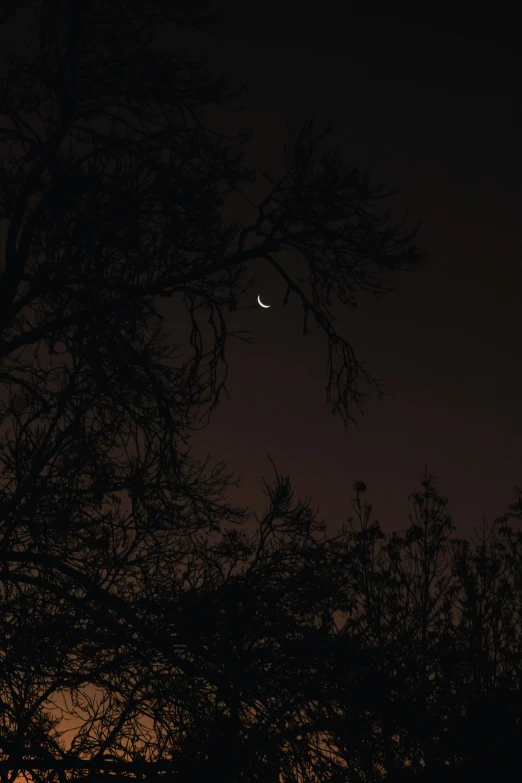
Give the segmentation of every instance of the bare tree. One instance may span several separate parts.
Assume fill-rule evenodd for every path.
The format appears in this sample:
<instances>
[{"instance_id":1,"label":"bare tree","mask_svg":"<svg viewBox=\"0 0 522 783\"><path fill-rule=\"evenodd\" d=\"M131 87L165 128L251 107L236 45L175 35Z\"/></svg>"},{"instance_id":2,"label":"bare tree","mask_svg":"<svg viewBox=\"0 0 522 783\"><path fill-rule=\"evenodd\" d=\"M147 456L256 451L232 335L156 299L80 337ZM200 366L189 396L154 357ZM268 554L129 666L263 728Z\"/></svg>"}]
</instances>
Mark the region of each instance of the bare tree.
<instances>
[{"instance_id":1,"label":"bare tree","mask_svg":"<svg viewBox=\"0 0 522 783\"><path fill-rule=\"evenodd\" d=\"M43 780L98 774L102 770L193 775L195 770L217 766L223 746L232 754L221 767L263 778L325 777L345 768L331 744L334 680L320 681L320 660L332 643L331 615L342 595L343 534L335 544L322 539L306 504L292 507L289 483L277 479L270 507L253 542L234 530L249 514L224 500L232 481L220 464L212 471L191 456L187 437L197 418L214 410L225 387L227 338L249 339L228 331L226 310L240 309L249 288L248 269L259 258L276 269L303 307L305 335L311 317L328 338L328 399L347 425L363 398L358 379L378 384L358 363L349 343L336 331L331 313L332 301L355 307L358 290L383 292L388 271L416 267L423 259L412 234L392 225L381 204L388 192L320 146L328 131L316 133L311 119L286 149L287 169L281 180L271 181L252 226L225 225L221 210L228 196L255 177L242 163L247 132L228 138L207 128L200 115L210 104L231 105L237 96L223 82L204 78L200 61L168 53L153 46L154 23L207 26L213 19L205 3L112 3L35 0L27 5L37 28L36 43L4 58L0 95L2 157L0 219L6 230L0 286L0 377L8 399L1 399L0 569L3 673L0 771L11 781L24 769ZM166 331L158 301L178 296L189 318L191 358L186 362ZM279 257L289 247L300 253L308 271L304 280L295 279ZM72 739L62 740L61 715L81 722ZM8 3L1 19L5 35L16 22L16 6ZM248 663L236 661L241 644L255 648ZM204 342L202 316L213 330L209 350ZM243 671L245 694L229 685ZM251 567L233 575L243 558ZM239 612L250 594L251 606Z\"/></svg>"},{"instance_id":2,"label":"bare tree","mask_svg":"<svg viewBox=\"0 0 522 783\"><path fill-rule=\"evenodd\" d=\"M361 716L343 750L351 771L360 770L361 780L386 779L395 783L418 779L424 781L451 781L507 775L517 758L522 733L519 716L521 700L520 675L522 636L520 632L520 590L521 535L507 524L513 519L520 519L520 499L488 529L484 524L472 542L454 537L454 522L444 510L448 500L438 493L432 476L424 473L421 490L413 493L414 509L409 528L386 539L377 521L371 522L371 505L360 501L366 487L358 481L354 506L360 525L352 533L345 573L352 590L341 631L347 651L357 650L364 686ZM346 714L354 714L352 694L345 705Z\"/></svg>"},{"instance_id":3,"label":"bare tree","mask_svg":"<svg viewBox=\"0 0 522 783\"><path fill-rule=\"evenodd\" d=\"M314 120L307 122L287 151L288 171L272 187L260 205L258 219L252 226L224 226L220 210L226 196L256 175L240 165L247 132L228 140L203 126L200 109L212 103L228 104L234 97L222 82L206 84L200 73L201 63L187 61L143 43L130 24L106 30L106 6L95 2L77 5L41 2L38 11L40 52L31 58L21 55L6 69L2 85L3 142L10 162L3 167L2 217L8 224L1 292L2 357L6 360L25 346L43 343L58 353L76 345L90 363L92 381L111 406L142 407L154 384L167 400L190 382L193 408L217 404L222 386L217 380L217 365L223 361L227 332L224 308L238 309L248 287L244 275L253 259L264 259L286 280L287 298L294 293L303 305L305 334L310 316L329 338L329 393L333 407L347 421L352 418L351 404L361 401L356 379L374 380L356 362L351 346L334 330L330 307L333 299L354 307L358 290L384 292L385 274L396 269L415 268L423 257L408 235L395 228L379 206L387 194L383 187L373 187L357 167L348 167L332 152L318 148L327 131L314 133ZM143 368L143 326L158 316L155 299L180 294L192 322L192 345L195 355L191 368L161 375L156 362L147 384ZM277 256L287 247L299 252L309 270L305 281L293 280ZM216 330L204 383L198 371L204 356L198 316L201 311ZM162 424L172 427L166 402L161 412ZM36 317L30 327L23 316L30 312ZM157 343L146 342L152 359ZM130 387L139 400L127 400ZM134 3L126 1L129 20ZM107 357L106 342L114 349Z\"/></svg>"}]
</instances>

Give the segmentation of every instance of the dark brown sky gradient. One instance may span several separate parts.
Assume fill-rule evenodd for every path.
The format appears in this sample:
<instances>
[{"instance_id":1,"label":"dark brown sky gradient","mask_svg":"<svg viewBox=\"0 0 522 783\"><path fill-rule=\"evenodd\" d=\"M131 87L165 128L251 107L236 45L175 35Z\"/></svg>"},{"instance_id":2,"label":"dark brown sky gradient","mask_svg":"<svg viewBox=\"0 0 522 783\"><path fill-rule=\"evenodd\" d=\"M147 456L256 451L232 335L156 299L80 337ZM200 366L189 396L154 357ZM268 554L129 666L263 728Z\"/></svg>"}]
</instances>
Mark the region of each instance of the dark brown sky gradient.
<instances>
[{"instance_id":1,"label":"dark brown sky gradient","mask_svg":"<svg viewBox=\"0 0 522 783\"><path fill-rule=\"evenodd\" d=\"M515 499L513 485L522 482L521 431L521 315L522 269L520 113L518 78L520 63L509 24L499 19L452 20L445 16L429 23L352 16L341 2L324 3L308 12L299 4L234 2L225 2L225 23L210 37L185 38L187 48L197 43L209 52L212 67L223 66L230 83L247 82L251 92L242 99L248 110L235 118L257 131L250 147L254 163L279 174L285 133L315 111L319 125L331 118L336 125L331 140L346 158L371 164L376 179L403 185L394 215L424 221L419 241L431 256L420 272L396 274L390 281L396 290L379 300L363 296L358 311L339 313L339 326L373 375L385 379L389 396L380 401L372 390L358 429L347 433L325 404L326 341L317 335L302 337L302 315L296 304L283 308L284 288L260 263L252 304L259 291L272 309L253 308L235 315L234 327L251 330L255 345L230 344L228 394L207 428L195 437L196 452L225 460L242 481L235 499L262 510L261 475L272 476L268 452L281 472L290 474L297 495L310 495L321 516L334 528L351 512L352 483L356 479L366 481L375 514L386 530L405 528L410 505L407 498L426 463L446 496L459 533L466 534L485 517L489 522ZM249 214L243 206L236 207L239 218ZM264 193L262 179L253 192Z\"/></svg>"}]
</instances>

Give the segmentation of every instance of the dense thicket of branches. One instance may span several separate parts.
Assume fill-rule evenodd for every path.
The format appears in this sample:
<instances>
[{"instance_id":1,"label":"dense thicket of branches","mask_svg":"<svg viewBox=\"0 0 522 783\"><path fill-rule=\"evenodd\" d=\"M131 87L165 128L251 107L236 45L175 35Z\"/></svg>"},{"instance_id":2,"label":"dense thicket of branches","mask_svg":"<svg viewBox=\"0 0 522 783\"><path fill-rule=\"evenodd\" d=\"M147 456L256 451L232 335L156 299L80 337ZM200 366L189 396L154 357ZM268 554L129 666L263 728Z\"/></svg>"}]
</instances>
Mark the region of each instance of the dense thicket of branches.
<instances>
[{"instance_id":1,"label":"dense thicket of branches","mask_svg":"<svg viewBox=\"0 0 522 783\"><path fill-rule=\"evenodd\" d=\"M234 99L223 80L206 80L197 61L154 48L153 23L209 25L206 3L36 1L24 4L36 24L36 40L4 57L0 95L2 267L0 285L0 464L0 775L11 782L22 769L39 781L82 779L108 773L152 777L165 771L180 781L211 773L215 780L365 780L450 761L454 766L469 759L469 729L481 709L491 715L500 685L515 715L519 658L519 538L504 525L502 544L475 550L449 543L450 522L439 515L440 501L428 483L414 503L419 517L408 533L383 544L356 487L360 528L329 537L307 502L293 501L289 480L279 475L266 488L270 503L251 536L241 526L250 514L226 500L231 481L221 464L212 470L189 453L189 435L196 419L216 406L223 388L228 309L239 309L250 286L249 265L258 258L275 268L303 307L305 333L311 317L328 338L329 400L347 424L363 397L358 380L372 381L332 323L332 301L354 307L359 290L382 291L388 271L417 267L423 255L380 207L386 191L321 147L324 136L308 121L287 150L287 170L279 181L267 180L268 189L253 226L225 225L221 211L229 194L254 178L241 161L246 132L226 139L203 125L201 109ZM159 299L178 296L190 319L190 346L175 345L160 315ZM299 253L308 271L305 279L293 279L279 252L290 247ZM0 20L5 39L16 40L16 3L5 4ZM203 320L211 325L210 347L204 340ZM452 568L443 576L444 557Z\"/></svg>"},{"instance_id":2,"label":"dense thicket of branches","mask_svg":"<svg viewBox=\"0 0 522 783\"><path fill-rule=\"evenodd\" d=\"M453 525L429 476L413 496L414 512L406 532L385 537L363 498L364 484L355 484L355 519L337 537L329 539L307 503L294 503L289 480L278 475L273 485L265 485L270 503L254 537L235 531L201 542L181 580L161 569L173 554L157 548L157 566L147 569L147 556L129 557L129 547L120 553L120 564L139 562L142 578L135 599L109 601L109 589L99 577L100 595L81 599L55 586L64 571L70 591L84 575L66 572L71 559L32 558L43 574L33 580L17 571L17 558L12 552L2 608L2 751L9 769L32 766L35 779L48 780L83 761L84 768L124 769L139 775L141 760L185 779L211 774L216 780L326 781L407 780L415 773L429 780L460 779L478 774L499 775L515 762L521 737L520 714L522 539L506 522L522 516L521 503L470 543L453 537ZM72 743L63 741L59 717L76 717ZM118 570L113 549L113 583ZM127 582L118 585L121 597Z\"/></svg>"}]
</instances>

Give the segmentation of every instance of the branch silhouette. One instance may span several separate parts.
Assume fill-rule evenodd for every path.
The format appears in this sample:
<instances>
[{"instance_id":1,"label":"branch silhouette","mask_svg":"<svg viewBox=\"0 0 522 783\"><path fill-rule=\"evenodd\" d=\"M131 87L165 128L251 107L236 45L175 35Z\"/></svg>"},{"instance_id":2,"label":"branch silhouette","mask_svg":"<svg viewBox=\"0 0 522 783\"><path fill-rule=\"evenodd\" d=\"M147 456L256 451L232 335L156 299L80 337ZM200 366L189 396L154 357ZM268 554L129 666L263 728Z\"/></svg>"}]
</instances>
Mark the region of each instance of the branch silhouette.
<instances>
[{"instance_id":1,"label":"branch silhouette","mask_svg":"<svg viewBox=\"0 0 522 783\"><path fill-rule=\"evenodd\" d=\"M222 80L210 82L200 74L201 64L142 44L135 30L136 5L124 2L128 18L118 34L101 31L111 17L93 1L75 16L67 13L67 4L44 5L37 13L40 23L40 57L17 57L3 81L3 125L0 138L10 152L10 165L3 164L1 211L8 224L0 299L1 356L6 359L26 347L46 342L52 352L58 340L70 345L90 339L103 346L117 319L121 331L124 314L137 323L159 319L157 299L181 295L192 324L191 346L195 352L190 371L202 387L195 406L208 405L208 414L218 403L226 383L218 380L219 366L226 366L224 347L228 337L246 339L228 331L224 309L237 310L250 285L244 275L253 261L263 259L283 277L289 293L296 293L303 307L306 333L309 315L328 338L328 399L347 426L364 397L356 380L379 385L359 364L349 343L336 331L330 309L332 297L347 307L356 306L357 291L386 292L385 275L393 270L416 268L425 257L413 242L415 232L403 232L379 206L391 192L370 185L369 174L343 164L334 152L321 152L320 145L330 128L316 134L312 117L286 149L287 171L278 182L266 176L270 190L259 206L259 219L252 226L225 225L220 211L228 195L255 179L255 171L243 167L244 147L252 132L226 137L207 128L200 116L201 109L212 102L227 106L239 93L230 91ZM305 260L309 274L304 281L295 280L278 256L291 247ZM119 393L100 349L96 379L116 401ZM214 346L204 355L198 309L214 327ZM21 315L29 309L35 317L30 324ZM164 412L162 426L174 426ZM202 383L204 358L208 380ZM48 25L53 12L56 24Z\"/></svg>"},{"instance_id":2,"label":"branch silhouette","mask_svg":"<svg viewBox=\"0 0 522 783\"><path fill-rule=\"evenodd\" d=\"M328 338L328 401L347 426L364 399L359 382L380 384L364 370L333 322L332 306L355 307L360 291L386 292L391 271L417 268L425 256L414 243L416 234L393 225L383 205L392 192L323 147L330 128L318 132L311 117L286 147L286 172L277 180L265 174L268 190L251 225L225 225L221 208L256 173L243 165L247 131L229 138L208 128L200 115L212 102L228 107L238 94L201 74L201 61L154 47L154 23L204 28L217 19L207 3L72 3L29 2L39 32L36 52L5 57L0 94L2 157L0 215L7 225L0 290L0 377L8 399L0 400L0 644L0 774L12 782L21 771L42 782L118 777L272 781L276 783L426 779L507 768L519 741L520 599L521 541L507 522L521 518L516 504L474 545L455 539L444 502L427 473L414 496L409 530L386 538L364 500L365 483L355 482L354 513L359 520L330 537L308 499L295 501L288 476L264 482L268 506L250 534L245 531L252 514L226 500L234 481L222 463L212 468L189 453L189 435L197 420L212 413L225 389L227 339L249 339L229 330L227 311L240 309L251 284L246 277L255 260L273 268L302 306L305 336L312 319ZM188 317L190 360L167 332L158 301L177 296ZM287 249L297 251L307 267L300 280L283 260ZM14 21L15 4L7 4L0 19L5 33ZM202 315L212 329L209 350L201 323Z\"/></svg>"}]
</instances>

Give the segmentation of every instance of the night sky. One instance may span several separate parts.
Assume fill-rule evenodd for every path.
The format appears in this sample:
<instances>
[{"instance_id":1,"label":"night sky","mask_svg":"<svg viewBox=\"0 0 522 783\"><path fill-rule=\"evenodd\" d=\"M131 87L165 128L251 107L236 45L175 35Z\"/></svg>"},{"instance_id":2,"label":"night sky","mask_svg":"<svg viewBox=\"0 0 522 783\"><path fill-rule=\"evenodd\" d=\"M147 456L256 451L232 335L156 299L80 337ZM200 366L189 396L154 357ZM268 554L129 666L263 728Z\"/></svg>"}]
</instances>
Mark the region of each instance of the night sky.
<instances>
[{"instance_id":1,"label":"night sky","mask_svg":"<svg viewBox=\"0 0 522 783\"><path fill-rule=\"evenodd\" d=\"M361 295L357 311L336 310L338 330L351 341L357 356L373 376L384 380L388 396L381 401L372 386L357 427L346 433L341 418L332 416L325 397L327 342L319 332L302 337L303 313L296 301L283 308L284 285L263 262L256 266L257 281L246 310L232 314L231 325L251 332L256 344L229 343L228 393L207 427L193 438L196 455L225 461L241 482L231 497L261 512L265 505L261 476L274 477L268 453L281 473L290 475L296 495L309 496L332 531L350 515L353 480L365 480L375 516L385 531L405 529L412 503L408 500L426 464L447 504L460 535L467 535L485 518L489 523L517 498L513 486L522 482L520 387L520 311L522 276L521 183L522 159L518 139L522 130L518 78L520 56L509 37L509 24L499 19L452 17L411 22L388 17L354 16L342 2L321 3L321 13L284 3L224 3L225 22L212 33L183 34L187 49L207 51L211 69L223 68L230 84L247 83L244 113L208 112L209 121L223 129L251 126L256 132L248 147L252 163L274 176L282 173L284 136L315 112L318 128L330 119L336 124L329 142L346 158L371 167L375 181L403 187L391 204L395 220L423 221L417 244L430 255L420 271L395 273L388 281L395 290L379 298ZM239 201L230 212L230 219L252 220L256 213ZM268 188L260 176L248 196L259 201ZM272 308L264 311L255 304L258 292ZM287 256L284 263L295 270L296 259ZM176 309L172 305L170 319L176 324Z\"/></svg>"},{"instance_id":2,"label":"night sky","mask_svg":"<svg viewBox=\"0 0 522 783\"><path fill-rule=\"evenodd\" d=\"M521 336L522 266L522 113L520 102L521 53L517 48L518 25L496 18L433 17L430 21L356 14L346 2L297 3L218 0L215 8L224 8L224 21L210 32L157 29L158 46L209 54L209 69L217 76L222 69L231 87L245 83L249 89L236 103L246 106L242 113L211 107L205 115L209 128L231 133L247 126L255 131L245 163L278 178L284 173L284 143L314 113L318 132L330 119L335 126L327 141L347 161L370 167L373 183L402 187L390 202L393 223L422 224L416 242L429 258L418 271L394 273L387 281L394 290L378 298L360 293L356 311L333 306L337 332L349 340L363 368L382 381L386 395L381 401L374 386L360 387L370 395L349 432L327 403L327 337L317 330L303 337L303 310L294 296L283 306L287 286L265 259L245 271L257 281L238 311L226 314L229 328L251 334L253 344L229 340L227 393L206 427L192 435L190 445L196 457L225 462L240 486L231 489L229 499L262 514L268 503L261 481L274 482L272 459L280 473L290 477L296 497L309 498L332 534L352 515L353 482L365 481L374 516L386 533L409 528L410 494L419 488L425 465L445 497L459 536L468 537L484 519L490 524L516 500L515 485L522 485ZM227 205L225 220L252 223L269 186L261 175L246 192L254 207L238 196ZM175 298L157 305L168 318L175 342L186 347L186 313ZM303 269L294 253L276 257L294 277ZM257 306L258 294L271 308Z\"/></svg>"}]
</instances>

